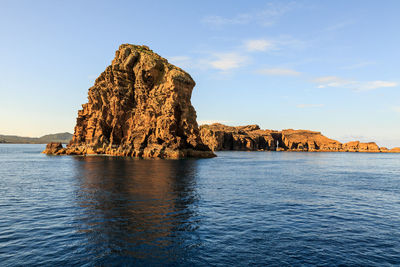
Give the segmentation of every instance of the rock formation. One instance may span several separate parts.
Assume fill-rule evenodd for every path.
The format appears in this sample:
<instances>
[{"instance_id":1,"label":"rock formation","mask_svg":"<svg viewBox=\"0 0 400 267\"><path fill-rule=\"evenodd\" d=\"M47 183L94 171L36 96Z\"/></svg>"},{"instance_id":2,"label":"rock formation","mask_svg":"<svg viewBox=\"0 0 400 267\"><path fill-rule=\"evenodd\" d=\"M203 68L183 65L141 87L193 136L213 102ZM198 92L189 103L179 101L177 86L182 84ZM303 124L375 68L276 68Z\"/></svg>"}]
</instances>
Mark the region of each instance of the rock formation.
<instances>
[{"instance_id":1,"label":"rock formation","mask_svg":"<svg viewBox=\"0 0 400 267\"><path fill-rule=\"evenodd\" d=\"M390 149L389 152L394 153L400 153L400 147L397 147Z\"/></svg>"},{"instance_id":2,"label":"rock formation","mask_svg":"<svg viewBox=\"0 0 400 267\"><path fill-rule=\"evenodd\" d=\"M277 146L276 138L273 137L279 134L277 131L265 130L261 130L258 125L253 125L233 127L217 123L210 125L204 125L200 126L200 136L204 143L210 147L213 151L224 150L243 150L247 151L262 150L276 150Z\"/></svg>"},{"instance_id":3,"label":"rock formation","mask_svg":"<svg viewBox=\"0 0 400 267\"><path fill-rule=\"evenodd\" d=\"M313 151L336 152L400 152L400 148L396 148L389 150L384 147L380 148L375 142L363 143L356 141L350 142L343 144L335 140L327 138L319 132L304 130L295 130L289 129L280 131L268 130L261 130L258 125L251 125L234 127L216 123L209 125L204 125L200 126L200 136L204 143L210 147L213 151L224 150L233 150L254 151L258 150L277 151Z\"/></svg>"},{"instance_id":4,"label":"rock formation","mask_svg":"<svg viewBox=\"0 0 400 267\"><path fill-rule=\"evenodd\" d=\"M290 129L286 130L281 130L281 137L282 141L280 147L285 150L306 151L341 151L341 143L335 140L330 139L324 136L319 132L304 130L295 130Z\"/></svg>"},{"instance_id":5,"label":"rock formation","mask_svg":"<svg viewBox=\"0 0 400 267\"><path fill-rule=\"evenodd\" d=\"M211 157L216 156L201 140L196 119L196 113L190 101L193 88L195 83L189 74L172 64L145 46L123 44L117 50L110 66L98 77L88 93L88 103L82 105L82 110L78 110L78 116L73 137L68 146L57 153L82 155L87 154L103 154L149 158ZM51 152L53 148L51 144L45 151Z\"/></svg>"},{"instance_id":6,"label":"rock formation","mask_svg":"<svg viewBox=\"0 0 400 267\"><path fill-rule=\"evenodd\" d=\"M63 147L61 142L51 142L47 144L46 148L42 153L48 154L59 155L64 153L65 151L65 149Z\"/></svg>"},{"instance_id":7,"label":"rock formation","mask_svg":"<svg viewBox=\"0 0 400 267\"><path fill-rule=\"evenodd\" d=\"M381 150L377 144L373 142L366 143L362 143L358 141L354 141L350 142L343 144L343 150L349 152L381 152ZM384 149L386 153L386 151L384 148L383 151Z\"/></svg>"}]
</instances>

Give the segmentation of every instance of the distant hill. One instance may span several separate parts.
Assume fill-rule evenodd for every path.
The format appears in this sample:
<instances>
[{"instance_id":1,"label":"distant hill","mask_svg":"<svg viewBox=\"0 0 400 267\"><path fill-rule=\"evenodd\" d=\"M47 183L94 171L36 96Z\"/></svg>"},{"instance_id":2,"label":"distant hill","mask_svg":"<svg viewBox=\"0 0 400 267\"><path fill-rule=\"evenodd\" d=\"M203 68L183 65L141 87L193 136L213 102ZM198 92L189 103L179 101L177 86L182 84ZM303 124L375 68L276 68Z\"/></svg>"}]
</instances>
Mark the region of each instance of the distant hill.
<instances>
[{"instance_id":1,"label":"distant hill","mask_svg":"<svg viewBox=\"0 0 400 267\"><path fill-rule=\"evenodd\" d=\"M24 137L9 135L0 135L0 143L5 143L26 144L45 144L51 142L58 142L67 143L71 140L73 135L70 133L66 132L64 133L60 133L45 135L41 137L36 138L28 137Z\"/></svg>"}]
</instances>

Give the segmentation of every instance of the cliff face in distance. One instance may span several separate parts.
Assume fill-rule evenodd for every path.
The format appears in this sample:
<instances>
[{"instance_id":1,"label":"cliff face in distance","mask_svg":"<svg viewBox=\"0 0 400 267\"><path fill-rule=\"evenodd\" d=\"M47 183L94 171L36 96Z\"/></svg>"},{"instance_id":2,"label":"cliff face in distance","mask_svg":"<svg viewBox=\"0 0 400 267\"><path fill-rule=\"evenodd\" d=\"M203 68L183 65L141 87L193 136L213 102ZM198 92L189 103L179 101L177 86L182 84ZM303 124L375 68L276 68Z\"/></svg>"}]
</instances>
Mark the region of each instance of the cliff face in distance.
<instances>
[{"instance_id":1,"label":"cliff face in distance","mask_svg":"<svg viewBox=\"0 0 400 267\"><path fill-rule=\"evenodd\" d=\"M335 140L327 138L319 132L304 130L293 130L291 129L279 131L269 130L261 130L258 125L251 125L234 127L216 123L209 125L204 125L200 126L200 136L204 143L210 147L213 151L224 150L231 150L254 151L260 150L273 151L313 151L336 152L400 152L400 148L393 148L392 150L382 147L381 148L373 142L363 143L356 141L350 142L343 144Z\"/></svg>"},{"instance_id":2,"label":"cliff face in distance","mask_svg":"<svg viewBox=\"0 0 400 267\"><path fill-rule=\"evenodd\" d=\"M145 46L124 44L119 47L111 64L96 80L94 86L89 89L88 96L88 103L82 105L82 110L78 110L78 116L73 137L66 149L53 144L49 146L44 153L85 155L83 154L103 154L149 158L214 157L214 154L200 139L195 110L191 104L191 96L195 83L189 74L175 66Z\"/></svg>"},{"instance_id":3,"label":"cliff face in distance","mask_svg":"<svg viewBox=\"0 0 400 267\"><path fill-rule=\"evenodd\" d=\"M72 138L73 134L67 132L63 133L50 134L39 137L24 137L12 135L0 135L0 143L21 144L45 144L50 142L54 142L69 143Z\"/></svg>"}]
</instances>

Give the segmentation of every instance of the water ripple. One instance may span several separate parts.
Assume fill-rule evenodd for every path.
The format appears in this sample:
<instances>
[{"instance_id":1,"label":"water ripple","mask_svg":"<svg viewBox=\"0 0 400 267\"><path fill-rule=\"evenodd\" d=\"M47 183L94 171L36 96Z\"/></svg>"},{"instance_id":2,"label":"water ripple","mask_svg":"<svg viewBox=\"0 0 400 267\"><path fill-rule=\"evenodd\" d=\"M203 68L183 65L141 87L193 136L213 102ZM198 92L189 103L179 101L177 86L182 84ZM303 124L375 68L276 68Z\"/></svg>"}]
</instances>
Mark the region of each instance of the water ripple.
<instances>
[{"instance_id":1,"label":"water ripple","mask_svg":"<svg viewBox=\"0 0 400 267\"><path fill-rule=\"evenodd\" d=\"M0 246L0 266L52 266L56 265L81 266L227 266L267 265L274 266L320 265L333 266L388 266L400 264L400 184L400 155L359 153L325 153L219 152L218 158L199 160L137 160L126 158L100 157L49 157L39 153L44 147L40 145L0 145Z\"/></svg>"}]
</instances>

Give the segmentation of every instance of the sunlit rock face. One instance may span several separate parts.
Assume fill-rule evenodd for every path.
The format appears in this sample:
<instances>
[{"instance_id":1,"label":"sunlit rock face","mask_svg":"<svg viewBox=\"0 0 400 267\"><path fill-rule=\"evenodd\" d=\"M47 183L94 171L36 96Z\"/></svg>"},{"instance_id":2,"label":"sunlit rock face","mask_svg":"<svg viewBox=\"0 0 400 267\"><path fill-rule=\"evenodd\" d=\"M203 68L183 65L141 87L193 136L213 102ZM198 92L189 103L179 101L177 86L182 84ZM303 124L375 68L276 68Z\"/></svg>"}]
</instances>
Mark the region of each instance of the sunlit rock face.
<instances>
[{"instance_id":1,"label":"sunlit rock face","mask_svg":"<svg viewBox=\"0 0 400 267\"><path fill-rule=\"evenodd\" d=\"M311 151L340 151L342 148L342 144L336 140L330 139L326 137L319 132L306 130L295 130L290 129L281 131L282 135L282 148L286 150Z\"/></svg>"},{"instance_id":2,"label":"sunlit rock face","mask_svg":"<svg viewBox=\"0 0 400 267\"><path fill-rule=\"evenodd\" d=\"M377 144L373 142L363 143L362 143L358 141L354 141L350 142L343 144L343 150L351 152L380 152L381 150ZM382 152L387 152L385 147L384 149L383 147Z\"/></svg>"},{"instance_id":3,"label":"sunlit rock face","mask_svg":"<svg viewBox=\"0 0 400 267\"><path fill-rule=\"evenodd\" d=\"M389 152L396 153L400 153L400 147L397 147L390 149Z\"/></svg>"},{"instance_id":4,"label":"sunlit rock face","mask_svg":"<svg viewBox=\"0 0 400 267\"><path fill-rule=\"evenodd\" d=\"M364 143L357 141L350 142L343 144L338 141L329 138L316 131L287 129L281 131L267 130L263 130L257 125L238 126L234 127L216 123L209 125L204 125L200 126L200 134L202 141L214 151L223 150L233 150L254 151L258 150L275 151L304 151L317 152L317 151L326 152L400 152L400 149L395 148L390 150L384 147L380 148L375 142Z\"/></svg>"},{"instance_id":5,"label":"sunlit rock face","mask_svg":"<svg viewBox=\"0 0 400 267\"><path fill-rule=\"evenodd\" d=\"M200 139L195 110L191 104L191 96L195 83L188 73L173 65L147 47L128 44L124 44L119 47L111 64L96 80L94 86L89 89L88 96L88 103L82 105L82 110L79 110L73 138L62 154L103 154L149 158L213 157L215 155Z\"/></svg>"},{"instance_id":6,"label":"sunlit rock face","mask_svg":"<svg viewBox=\"0 0 400 267\"><path fill-rule=\"evenodd\" d=\"M268 130L261 130L258 125L251 125L234 127L225 125L218 123L208 125L204 125L200 126L200 134L202 141L214 151L223 150L240 150L244 151L265 150L276 150L278 137L274 138L274 136L280 134L276 131Z\"/></svg>"}]
</instances>

